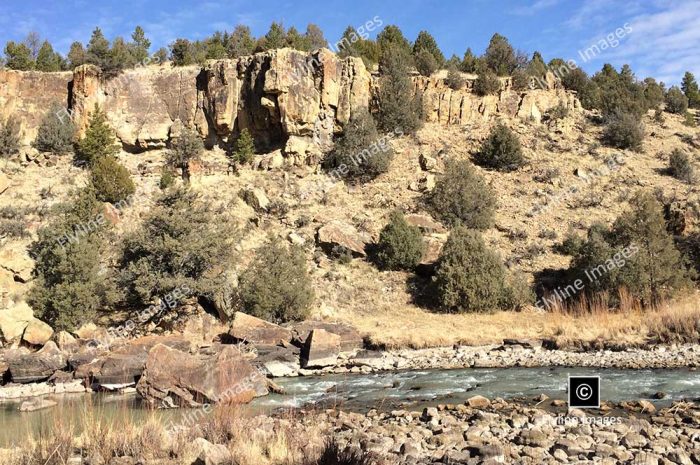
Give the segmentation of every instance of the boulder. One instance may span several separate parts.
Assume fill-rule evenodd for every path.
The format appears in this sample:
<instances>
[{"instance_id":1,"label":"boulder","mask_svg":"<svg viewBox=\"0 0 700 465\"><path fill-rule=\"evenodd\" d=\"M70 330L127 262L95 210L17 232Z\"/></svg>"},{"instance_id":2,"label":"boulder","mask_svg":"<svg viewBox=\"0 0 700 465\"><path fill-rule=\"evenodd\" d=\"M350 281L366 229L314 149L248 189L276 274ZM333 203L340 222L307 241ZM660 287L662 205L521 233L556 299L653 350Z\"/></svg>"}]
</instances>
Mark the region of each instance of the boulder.
<instances>
[{"instance_id":1,"label":"boulder","mask_svg":"<svg viewBox=\"0 0 700 465\"><path fill-rule=\"evenodd\" d=\"M32 345L42 346L51 339L54 333L53 329L49 325L38 319L33 318L29 323L25 329L22 339L29 344Z\"/></svg>"},{"instance_id":2,"label":"boulder","mask_svg":"<svg viewBox=\"0 0 700 465\"><path fill-rule=\"evenodd\" d=\"M488 407L491 403L489 399L485 397L480 395L476 395L468 399L466 403L471 407L474 408L483 408Z\"/></svg>"},{"instance_id":3,"label":"boulder","mask_svg":"<svg viewBox=\"0 0 700 465\"><path fill-rule=\"evenodd\" d=\"M332 221L320 227L317 231L317 244L328 253L336 251L340 248L348 251L355 256L362 257L366 256L365 248L370 239L366 234L359 233L353 226L341 221Z\"/></svg>"},{"instance_id":4,"label":"boulder","mask_svg":"<svg viewBox=\"0 0 700 465\"><path fill-rule=\"evenodd\" d=\"M364 343L363 338L356 328L348 324L340 322L329 322L313 320L307 320L291 326L294 337L293 342L301 347L307 340L309 336L314 329L322 329L332 334L340 336L340 351L344 352L362 348Z\"/></svg>"},{"instance_id":5,"label":"boulder","mask_svg":"<svg viewBox=\"0 0 700 465\"><path fill-rule=\"evenodd\" d=\"M443 233L447 232L445 227L441 224L428 215L418 214L409 214L405 215L405 219L408 224L417 227L424 233L430 234L437 233Z\"/></svg>"},{"instance_id":6,"label":"boulder","mask_svg":"<svg viewBox=\"0 0 700 465\"><path fill-rule=\"evenodd\" d=\"M66 353L73 353L78 350L79 346L80 346L77 340L69 333L65 331L60 331L55 338L56 343L60 350Z\"/></svg>"},{"instance_id":7,"label":"boulder","mask_svg":"<svg viewBox=\"0 0 700 465\"><path fill-rule=\"evenodd\" d=\"M98 339L104 335L103 331L94 324L95 323L90 322L83 325L73 333L80 339L85 340Z\"/></svg>"},{"instance_id":8,"label":"boulder","mask_svg":"<svg viewBox=\"0 0 700 465\"><path fill-rule=\"evenodd\" d=\"M292 331L275 324L241 312L236 312L234 316L229 334L235 341L243 341L255 344L275 345L292 340Z\"/></svg>"},{"instance_id":9,"label":"boulder","mask_svg":"<svg viewBox=\"0 0 700 465\"><path fill-rule=\"evenodd\" d=\"M16 345L20 342L25 330L31 321L34 320L33 311L26 302L20 302L9 308L0 311L0 334L6 343Z\"/></svg>"},{"instance_id":10,"label":"boulder","mask_svg":"<svg viewBox=\"0 0 700 465\"><path fill-rule=\"evenodd\" d=\"M323 329L313 329L309 334L302 349L301 356L301 364L303 368L321 368L336 365L341 347L341 336L331 333Z\"/></svg>"},{"instance_id":11,"label":"boulder","mask_svg":"<svg viewBox=\"0 0 700 465\"><path fill-rule=\"evenodd\" d=\"M41 350L31 353L26 353L18 351L8 354L6 359L9 366L10 377L14 383L27 383L46 380L53 375L55 371L64 369L67 365L67 361L63 353L61 352L53 341L48 341Z\"/></svg>"},{"instance_id":12,"label":"boulder","mask_svg":"<svg viewBox=\"0 0 700 465\"><path fill-rule=\"evenodd\" d=\"M252 208L256 211L259 212L267 211L270 202L265 193L262 189L256 188L250 188L246 189L243 189L240 194L241 198Z\"/></svg>"},{"instance_id":13,"label":"boulder","mask_svg":"<svg viewBox=\"0 0 700 465\"><path fill-rule=\"evenodd\" d=\"M419 163L422 170L427 171L432 171L436 170L437 166L437 159L422 152L419 156Z\"/></svg>"},{"instance_id":14,"label":"boulder","mask_svg":"<svg viewBox=\"0 0 700 465\"><path fill-rule=\"evenodd\" d=\"M173 405L191 407L201 406L206 403L247 403L256 397L268 394L267 378L244 358L243 354L232 345L223 345L221 351L211 356L195 356L158 343L149 353L145 370L137 385L137 392L152 406L168 406Z\"/></svg>"},{"instance_id":15,"label":"boulder","mask_svg":"<svg viewBox=\"0 0 700 465\"><path fill-rule=\"evenodd\" d=\"M198 438L193 441L193 447L197 457L191 465L226 465L231 463L231 453L225 445L217 444L213 444L203 438Z\"/></svg>"}]
</instances>

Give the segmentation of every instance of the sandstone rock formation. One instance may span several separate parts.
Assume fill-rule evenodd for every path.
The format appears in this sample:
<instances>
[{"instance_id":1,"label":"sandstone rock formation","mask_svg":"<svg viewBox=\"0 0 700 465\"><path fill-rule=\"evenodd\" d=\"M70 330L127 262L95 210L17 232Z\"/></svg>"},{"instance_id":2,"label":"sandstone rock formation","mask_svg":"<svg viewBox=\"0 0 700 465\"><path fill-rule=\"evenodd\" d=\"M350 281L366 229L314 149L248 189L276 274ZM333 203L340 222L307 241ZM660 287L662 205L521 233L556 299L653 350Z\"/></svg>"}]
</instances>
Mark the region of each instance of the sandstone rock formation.
<instances>
[{"instance_id":1,"label":"sandstone rock formation","mask_svg":"<svg viewBox=\"0 0 700 465\"><path fill-rule=\"evenodd\" d=\"M248 362L234 346L224 346L216 355L207 357L190 355L175 349L159 344L150 351L145 371L137 386L139 394L153 406L181 406L194 407L213 402L230 403L246 403L257 397L268 393L266 378Z\"/></svg>"},{"instance_id":2,"label":"sandstone rock formation","mask_svg":"<svg viewBox=\"0 0 700 465\"><path fill-rule=\"evenodd\" d=\"M352 225L339 221L331 221L318 229L317 234L317 244L330 253L338 252L338 248L349 251L352 255L362 257L366 256L365 248L370 239L366 234L358 232Z\"/></svg>"},{"instance_id":3,"label":"sandstone rock formation","mask_svg":"<svg viewBox=\"0 0 700 465\"><path fill-rule=\"evenodd\" d=\"M321 329L313 329L307 338L301 353L301 362L303 368L320 368L335 365L341 348L341 337L337 335Z\"/></svg>"},{"instance_id":4,"label":"sandstone rock formation","mask_svg":"<svg viewBox=\"0 0 700 465\"><path fill-rule=\"evenodd\" d=\"M65 357L54 343L50 340L40 351L33 353L24 353L20 351L15 351L7 354L7 362L9 366L9 370L12 381L18 383L28 383L47 379L57 371L63 369L68 365Z\"/></svg>"},{"instance_id":5,"label":"sandstone rock formation","mask_svg":"<svg viewBox=\"0 0 700 465\"><path fill-rule=\"evenodd\" d=\"M241 312L235 312L229 335L236 341L243 341L255 344L274 345L284 342L289 342L292 337L292 332L288 329Z\"/></svg>"}]
</instances>

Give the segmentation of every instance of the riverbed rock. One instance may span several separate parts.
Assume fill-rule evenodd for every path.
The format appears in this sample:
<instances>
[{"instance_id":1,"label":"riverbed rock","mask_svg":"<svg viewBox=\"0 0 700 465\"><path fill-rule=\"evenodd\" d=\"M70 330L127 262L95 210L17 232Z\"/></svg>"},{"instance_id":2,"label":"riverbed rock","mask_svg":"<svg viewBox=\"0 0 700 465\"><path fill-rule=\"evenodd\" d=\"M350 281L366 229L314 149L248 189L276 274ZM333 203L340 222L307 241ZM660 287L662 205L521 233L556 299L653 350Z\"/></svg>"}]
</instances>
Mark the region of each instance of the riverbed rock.
<instances>
[{"instance_id":1,"label":"riverbed rock","mask_svg":"<svg viewBox=\"0 0 700 465\"><path fill-rule=\"evenodd\" d=\"M289 342L292 338L292 331L288 329L242 312L235 312L229 334L235 341L247 342L257 344L276 345L285 342Z\"/></svg>"},{"instance_id":2,"label":"riverbed rock","mask_svg":"<svg viewBox=\"0 0 700 465\"><path fill-rule=\"evenodd\" d=\"M355 227L342 221L335 220L325 224L318 229L316 234L317 244L328 253L333 253L339 250L345 250L357 257L366 257L365 247L370 242L370 238L366 234L358 232Z\"/></svg>"},{"instance_id":3,"label":"riverbed rock","mask_svg":"<svg viewBox=\"0 0 700 465\"><path fill-rule=\"evenodd\" d=\"M31 345L42 346L51 339L54 333L53 329L47 324L39 319L33 318L28 324L22 336L22 340Z\"/></svg>"},{"instance_id":4,"label":"riverbed rock","mask_svg":"<svg viewBox=\"0 0 700 465\"><path fill-rule=\"evenodd\" d=\"M341 336L331 333L323 329L313 329L309 334L302 349L301 358L301 363L303 368L320 368L328 366L333 366L337 362L341 347Z\"/></svg>"},{"instance_id":5,"label":"riverbed rock","mask_svg":"<svg viewBox=\"0 0 700 465\"><path fill-rule=\"evenodd\" d=\"M41 350L31 353L16 352L7 355L7 362L9 366L10 377L14 383L27 383L45 380L49 378L55 371L64 369L67 365L67 361L65 355L61 352L53 341L48 341Z\"/></svg>"},{"instance_id":6,"label":"riverbed rock","mask_svg":"<svg viewBox=\"0 0 700 465\"><path fill-rule=\"evenodd\" d=\"M33 412L39 410L47 409L56 406L57 402L49 399L41 398L37 398L22 402L19 408L19 411L24 412Z\"/></svg>"},{"instance_id":7,"label":"riverbed rock","mask_svg":"<svg viewBox=\"0 0 700 465\"><path fill-rule=\"evenodd\" d=\"M196 438L193 443L193 447L196 453L197 459L191 465L225 465L231 463L231 453L225 445L217 444L213 444L203 438Z\"/></svg>"},{"instance_id":8,"label":"riverbed rock","mask_svg":"<svg viewBox=\"0 0 700 465\"><path fill-rule=\"evenodd\" d=\"M339 322L334 322L314 320L307 320L291 326L294 338L293 339L295 344L302 346L308 338L311 332L315 329L322 329L332 334L340 336L340 351L345 352L363 348L363 338L357 329L347 323Z\"/></svg>"},{"instance_id":9,"label":"riverbed rock","mask_svg":"<svg viewBox=\"0 0 700 465\"><path fill-rule=\"evenodd\" d=\"M191 355L159 343L150 351L144 372L137 385L137 392L152 406L174 405L189 407L196 407L208 403L246 403L257 397L268 393L266 377L248 362L236 347L229 345L223 346L220 352L212 356L201 356Z\"/></svg>"},{"instance_id":10,"label":"riverbed rock","mask_svg":"<svg viewBox=\"0 0 700 465\"><path fill-rule=\"evenodd\" d=\"M467 405L468 405L473 408L483 408L488 407L491 403L489 399L485 397L480 395L475 395L477 396L470 397L467 401Z\"/></svg>"}]
</instances>

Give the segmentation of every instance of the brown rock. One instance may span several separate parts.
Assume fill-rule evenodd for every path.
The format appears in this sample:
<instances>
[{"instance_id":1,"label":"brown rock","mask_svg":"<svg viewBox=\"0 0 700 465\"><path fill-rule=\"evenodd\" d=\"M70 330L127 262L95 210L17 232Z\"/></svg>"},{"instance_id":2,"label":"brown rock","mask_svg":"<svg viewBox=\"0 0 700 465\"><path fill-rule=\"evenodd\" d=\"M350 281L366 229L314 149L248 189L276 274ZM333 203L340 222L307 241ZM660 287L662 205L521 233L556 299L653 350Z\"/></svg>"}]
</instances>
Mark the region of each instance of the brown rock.
<instances>
[{"instance_id":1,"label":"brown rock","mask_svg":"<svg viewBox=\"0 0 700 465\"><path fill-rule=\"evenodd\" d=\"M483 408L488 407L491 403L489 399L485 397L480 395L477 395L472 397L467 400L467 405L468 405L473 408Z\"/></svg>"},{"instance_id":2,"label":"brown rock","mask_svg":"<svg viewBox=\"0 0 700 465\"><path fill-rule=\"evenodd\" d=\"M292 332L291 330L255 317L241 312L235 312L229 335L237 341L244 341L256 344L277 345L283 342L289 342L292 338Z\"/></svg>"},{"instance_id":3,"label":"brown rock","mask_svg":"<svg viewBox=\"0 0 700 465\"><path fill-rule=\"evenodd\" d=\"M191 355L158 343L150 352L144 373L137 385L137 390L143 398L153 406L167 405L171 402L175 405L191 407L201 406L205 403L246 403L257 397L268 393L266 377L251 365L236 348L230 345L226 346L216 355L207 357Z\"/></svg>"},{"instance_id":4,"label":"brown rock","mask_svg":"<svg viewBox=\"0 0 700 465\"><path fill-rule=\"evenodd\" d=\"M331 333L323 329L313 329L310 333L305 342L301 355L301 363L303 368L322 368L328 366L332 366L336 364L340 350L341 337Z\"/></svg>"},{"instance_id":5,"label":"brown rock","mask_svg":"<svg viewBox=\"0 0 700 465\"><path fill-rule=\"evenodd\" d=\"M351 351L355 349L359 349L363 347L364 343L362 335L352 326L348 324L339 322L329 322L313 320L307 320L293 325L292 328L295 344L302 346L308 338L311 333L314 329L321 329L340 337L340 351Z\"/></svg>"},{"instance_id":6,"label":"brown rock","mask_svg":"<svg viewBox=\"0 0 700 465\"><path fill-rule=\"evenodd\" d=\"M318 229L317 234L317 242L327 253L338 247L347 250L356 256L362 257L366 256L365 248L370 239L367 236L358 232L353 226L341 221L331 221Z\"/></svg>"},{"instance_id":7,"label":"brown rock","mask_svg":"<svg viewBox=\"0 0 700 465\"><path fill-rule=\"evenodd\" d=\"M427 215L417 214L409 214L404 216L408 224L418 227L422 232L430 234L437 233L445 233L446 229L443 225Z\"/></svg>"},{"instance_id":8,"label":"brown rock","mask_svg":"<svg viewBox=\"0 0 700 465\"><path fill-rule=\"evenodd\" d=\"M33 318L28 324L24 332L22 339L29 344L41 346L50 340L54 333L53 329L49 325L38 319Z\"/></svg>"},{"instance_id":9,"label":"brown rock","mask_svg":"<svg viewBox=\"0 0 700 465\"><path fill-rule=\"evenodd\" d=\"M49 378L55 371L64 369L67 365L67 361L65 357L58 348L54 342L48 341L41 350L33 353L29 353L17 352L8 354L6 359L9 366L9 370L12 381L18 383L27 383L45 380Z\"/></svg>"}]
</instances>

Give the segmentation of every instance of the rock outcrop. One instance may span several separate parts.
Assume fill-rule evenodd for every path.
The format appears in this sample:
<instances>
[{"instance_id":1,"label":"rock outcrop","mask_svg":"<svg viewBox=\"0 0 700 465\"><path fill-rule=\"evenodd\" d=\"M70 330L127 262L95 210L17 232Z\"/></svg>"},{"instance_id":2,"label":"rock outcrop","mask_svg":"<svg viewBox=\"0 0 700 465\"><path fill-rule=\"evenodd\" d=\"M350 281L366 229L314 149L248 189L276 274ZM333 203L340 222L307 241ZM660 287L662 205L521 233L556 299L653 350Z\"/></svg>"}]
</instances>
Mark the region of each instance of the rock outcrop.
<instances>
[{"instance_id":1,"label":"rock outcrop","mask_svg":"<svg viewBox=\"0 0 700 465\"><path fill-rule=\"evenodd\" d=\"M236 342L246 342L254 344L273 345L288 342L292 339L292 331L288 329L247 314L240 312L236 312L234 316L229 334Z\"/></svg>"},{"instance_id":2,"label":"rock outcrop","mask_svg":"<svg viewBox=\"0 0 700 465\"><path fill-rule=\"evenodd\" d=\"M7 363L9 367L10 376L13 382L18 383L27 383L45 380L52 376L56 371L64 369L67 365L67 361L64 355L51 340L40 350L34 353L24 353L18 350L7 355Z\"/></svg>"}]
</instances>

